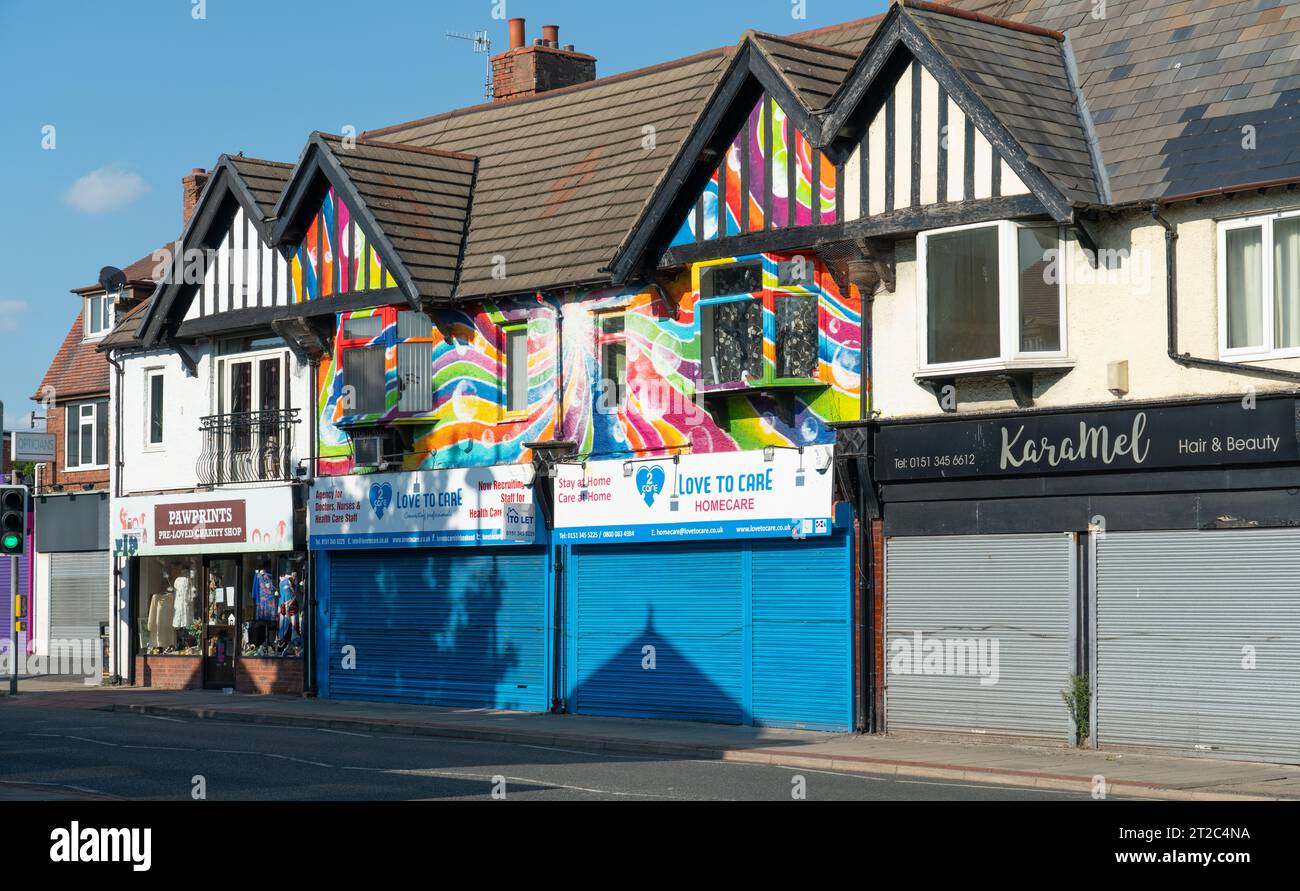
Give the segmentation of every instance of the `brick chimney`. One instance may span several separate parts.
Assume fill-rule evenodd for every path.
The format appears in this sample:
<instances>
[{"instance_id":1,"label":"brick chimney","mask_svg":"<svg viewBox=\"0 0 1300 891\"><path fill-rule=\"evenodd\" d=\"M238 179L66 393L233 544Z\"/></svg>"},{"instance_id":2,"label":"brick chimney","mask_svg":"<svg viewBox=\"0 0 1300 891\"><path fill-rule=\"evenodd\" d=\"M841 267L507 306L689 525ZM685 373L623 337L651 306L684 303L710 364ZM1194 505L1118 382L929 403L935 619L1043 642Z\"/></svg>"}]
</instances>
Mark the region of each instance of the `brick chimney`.
<instances>
[{"instance_id":1,"label":"brick chimney","mask_svg":"<svg viewBox=\"0 0 1300 891\"><path fill-rule=\"evenodd\" d=\"M491 58L495 101L502 101L536 94L576 84L595 80L595 57L575 52L571 44L561 47L559 41L559 27L555 25L543 25L543 36L526 45L525 22L524 18L511 18L509 24L510 45L508 50Z\"/></svg>"},{"instance_id":2,"label":"brick chimney","mask_svg":"<svg viewBox=\"0 0 1300 891\"><path fill-rule=\"evenodd\" d=\"M202 168L193 168L191 174L182 178L183 192L183 215L182 228L189 223L204 187L208 180L208 172Z\"/></svg>"}]
</instances>

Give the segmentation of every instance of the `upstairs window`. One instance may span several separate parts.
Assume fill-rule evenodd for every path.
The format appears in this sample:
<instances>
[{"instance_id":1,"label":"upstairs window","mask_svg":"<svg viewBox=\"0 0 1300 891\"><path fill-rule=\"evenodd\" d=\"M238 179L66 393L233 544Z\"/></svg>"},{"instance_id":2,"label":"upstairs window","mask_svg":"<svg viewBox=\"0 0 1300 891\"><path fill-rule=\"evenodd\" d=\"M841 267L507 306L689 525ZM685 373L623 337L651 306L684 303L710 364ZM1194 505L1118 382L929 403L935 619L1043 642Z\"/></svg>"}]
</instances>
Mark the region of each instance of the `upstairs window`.
<instances>
[{"instance_id":1,"label":"upstairs window","mask_svg":"<svg viewBox=\"0 0 1300 891\"><path fill-rule=\"evenodd\" d=\"M504 343L502 376L505 382L505 401L504 408L506 415L516 415L526 413L528 409L528 327L525 323L503 326Z\"/></svg>"},{"instance_id":2,"label":"upstairs window","mask_svg":"<svg viewBox=\"0 0 1300 891\"><path fill-rule=\"evenodd\" d=\"M1293 212L1225 221L1219 225L1220 352L1227 359L1300 356L1300 213Z\"/></svg>"},{"instance_id":3,"label":"upstairs window","mask_svg":"<svg viewBox=\"0 0 1300 891\"><path fill-rule=\"evenodd\" d=\"M105 469L108 464L108 403L105 399L92 402L70 403L65 408L65 471Z\"/></svg>"},{"instance_id":4,"label":"upstairs window","mask_svg":"<svg viewBox=\"0 0 1300 891\"><path fill-rule=\"evenodd\" d=\"M815 266L811 259L772 260L761 257L750 260L703 266L697 269L700 299L696 307L701 366L699 384L703 390L739 389L787 384L817 383L819 355L819 298L815 283Z\"/></svg>"},{"instance_id":5,"label":"upstairs window","mask_svg":"<svg viewBox=\"0 0 1300 891\"><path fill-rule=\"evenodd\" d=\"M624 311L599 313L596 317L597 350L601 376L599 399L599 407L605 411L613 411L626 404L627 390L626 362L625 319Z\"/></svg>"},{"instance_id":6,"label":"upstairs window","mask_svg":"<svg viewBox=\"0 0 1300 891\"><path fill-rule=\"evenodd\" d=\"M105 292L86 297L84 306L85 338L96 338L104 336L112 329L112 300Z\"/></svg>"},{"instance_id":7,"label":"upstairs window","mask_svg":"<svg viewBox=\"0 0 1300 891\"><path fill-rule=\"evenodd\" d=\"M348 314L341 321L338 343L343 376L345 403L344 414L349 417L381 415L387 411L387 384L386 363L387 345L384 338L385 320L382 309Z\"/></svg>"},{"instance_id":8,"label":"upstairs window","mask_svg":"<svg viewBox=\"0 0 1300 891\"><path fill-rule=\"evenodd\" d=\"M164 417L165 413L164 384L164 372L160 368L146 372L146 397L147 401L146 412L146 445L153 447L163 446L164 442Z\"/></svg>"},{"instance_id":9,"label":"upstairs window","mask_svg":"<svg viewBox=\"0 0 1300 891\"><path fill-rule=\"evenodd\" d=\"M1065 358L1062 244L1058 227L999 222L927 232L917 236L923 353L921 366L953 372L987 370L1010 365L1032 365L1039 360Z\"/></svg>"}]
</instances>

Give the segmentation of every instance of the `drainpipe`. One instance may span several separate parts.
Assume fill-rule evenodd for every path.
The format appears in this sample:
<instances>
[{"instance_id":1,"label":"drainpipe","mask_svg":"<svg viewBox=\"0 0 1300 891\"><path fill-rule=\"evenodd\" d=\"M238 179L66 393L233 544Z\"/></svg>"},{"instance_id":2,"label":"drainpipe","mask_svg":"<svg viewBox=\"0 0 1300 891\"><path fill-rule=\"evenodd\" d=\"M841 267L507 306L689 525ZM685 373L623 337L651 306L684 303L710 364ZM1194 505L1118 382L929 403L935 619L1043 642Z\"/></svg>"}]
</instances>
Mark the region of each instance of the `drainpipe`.
<instances>
[{"instance_id":1,"label":"drainpipe","mask_svg":"<svg viewBox=\"0 0 1300 891\"><path fill-rule=\"evenodd\" d=\"M111 497L121 497L122 489L123 455L122 438L122 411L124 368L114 357L114 350L105 351L105 358L114 370L115 385L110 392L113 414L113 470L111 484ZM122 654L119 648L119 627L121 623L119 604L123 578L123 567L129 565L130 558L113 557L112 611L110 617L110 638L109 645L113 660L117 665L113 666L110 676L117 676ZM127 677L128 684L134 686L134 656L128 658ZM128 617L135 612L129 585L126 594ZM112 523L112 518L110 513L110 528Z\"/></svg>"},{"instance_id":2,"label":"drainpipe","mask_svg":"<svg viewBox=\"0 0 1300 891\"><path fill-rule=\"evenodd\" d=\"M308 539L304 542L307 549L307 574L308 578L306 612L309 627L304 637L304 667L306 682L306 695L311 698L318 697L317 674L315 663L315 641L317 617L316 606L316 561ZM308 478L304 487L304 524L306 525L312 506L310 485L317 473L318 447L318 365L316 361L309 361L309 402L311 412L309 426L310 445L309 452Z\"/></svg>"},{"instance_id":3,"label":"drainpipe","mask_svg":"<svg viewBox=\"0 0 1300 891\"><path fill-rule=\"evenodd\" d=\"M1167 306L1167 353L1172 360L1186 367L1201 368L1291 382L1300 382L1300 373L1273 368L1255 366L1242 363L1196 357L1178 351L1177 330L1177 277L1176 254L1177 228L1161 215L1159 204L1152 203L1149 208L1151 216L1165 230L1165 247Z\"/></svg>"}]
</instances>

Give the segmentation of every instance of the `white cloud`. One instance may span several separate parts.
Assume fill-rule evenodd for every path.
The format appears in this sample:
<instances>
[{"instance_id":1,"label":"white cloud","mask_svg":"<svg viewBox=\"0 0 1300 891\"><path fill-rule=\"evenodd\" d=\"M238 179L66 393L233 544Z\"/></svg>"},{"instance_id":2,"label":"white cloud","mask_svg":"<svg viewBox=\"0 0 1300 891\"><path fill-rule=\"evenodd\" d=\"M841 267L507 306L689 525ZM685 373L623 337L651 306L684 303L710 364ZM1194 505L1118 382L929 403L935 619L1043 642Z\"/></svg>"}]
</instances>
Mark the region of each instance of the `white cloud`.
<instances>
[{"instance_id":1,"label":"white cloud","mask_svg":"<svg viewBox=\"0 0 1300 891\"><path fill-rule=\"evenodd\" d=\"M76 180L64 195L65 204L85 213L107 213L129 205L148 191L149 187L139 175L129 171L120 163L113 163L92 171Z\"/></svg>"},{"instance_id":2,"label":"white cloud","mask_svg":"<svg viewBox=\"0 0 1300 891\"><path fill-rule=\"evenodd\" d=\"M10 299L0 299L0 332L8 332L16 330L18 326L18 317L27 311L26 301Z\"/></svg>"}]
</instances>

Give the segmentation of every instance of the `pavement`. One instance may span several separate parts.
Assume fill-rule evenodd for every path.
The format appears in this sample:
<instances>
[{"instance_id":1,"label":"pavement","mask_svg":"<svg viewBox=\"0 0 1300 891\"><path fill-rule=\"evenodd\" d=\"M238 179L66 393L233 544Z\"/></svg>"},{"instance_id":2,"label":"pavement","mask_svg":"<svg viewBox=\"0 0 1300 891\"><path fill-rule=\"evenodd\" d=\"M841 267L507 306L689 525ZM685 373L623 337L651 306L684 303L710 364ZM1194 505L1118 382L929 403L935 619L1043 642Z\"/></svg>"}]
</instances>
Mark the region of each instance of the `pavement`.
<instances>
[{"instance_id":1,"label":"pavement","mask_svg":"<svg viewBox=\"0 0 1300 891\"><path fill-rule=\"evenodd\" d=\"M232 694L217 691L163 691L122 687L45 689L32 693L25 684L17 697L0 698L0 709L13 702L31 707L112 711L151 716L323 729L344 732L392 734L568 748L589 753L620 753L852 772L881 776L923 778L1091 794L1101 784L1107 796L1175 800L1300 800L1300 765L1248 762L909 735L860 735L680 722L435 707L403 704Z\"/></svg>"}]
</instances>

